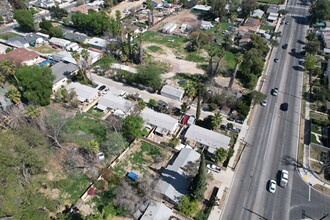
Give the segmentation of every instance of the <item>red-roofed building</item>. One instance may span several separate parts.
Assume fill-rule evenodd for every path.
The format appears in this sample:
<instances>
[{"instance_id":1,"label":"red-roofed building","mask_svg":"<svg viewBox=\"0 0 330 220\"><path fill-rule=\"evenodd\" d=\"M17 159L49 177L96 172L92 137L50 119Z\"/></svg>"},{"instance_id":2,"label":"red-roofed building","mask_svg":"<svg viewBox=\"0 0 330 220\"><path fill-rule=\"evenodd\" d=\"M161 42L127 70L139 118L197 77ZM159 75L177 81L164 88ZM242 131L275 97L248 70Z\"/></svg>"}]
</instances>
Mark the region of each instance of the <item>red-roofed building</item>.
<instances>
[{"instance_id":1,"label":"red-roofed building","mask_svg":"<svg viewBox=\"0 0 330 220\"><path fill-rule=\"evenodd\" d=\"M96 11L98 11L98 8L93 6L85 5L81 5L76 7L75 7L71 9L71 12L75 13L78 12L85 14L88 14L88 12L90 9Z\"/></svg>"},{"instance_id":2,"label":"red-roofed building","mask_svg":"<svg viewBox=\"0 0 330 220\"><path fill-rule=\"evenodd\" d=\"M40 61L39 56L36 52L27 50L28 49L23 48L20 48L13 50L5 54L0 54L0 61L5 60L9 60L16 64L27 65L31 65L35 64L39 61Z\"/></svg>"}]
</instances>

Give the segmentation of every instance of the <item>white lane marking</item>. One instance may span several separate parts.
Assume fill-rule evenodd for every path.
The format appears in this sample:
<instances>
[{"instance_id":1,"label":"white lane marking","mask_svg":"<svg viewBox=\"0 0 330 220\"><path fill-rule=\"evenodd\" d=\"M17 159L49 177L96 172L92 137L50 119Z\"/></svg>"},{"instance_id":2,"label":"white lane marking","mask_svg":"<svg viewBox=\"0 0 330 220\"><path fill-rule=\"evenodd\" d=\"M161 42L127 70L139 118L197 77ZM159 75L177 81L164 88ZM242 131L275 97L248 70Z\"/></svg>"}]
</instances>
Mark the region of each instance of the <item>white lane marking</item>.
<instances>
[{"instance_id":1,"label":"white lane marking","mask_svg":"<svg viewBox=\"0 0 330 220\"><path fill-rule=\"evenodd\" d=\"M311 186L309 184L309 196L308 200L310 203L311 199Z\"/></svg>"}]
</instances>

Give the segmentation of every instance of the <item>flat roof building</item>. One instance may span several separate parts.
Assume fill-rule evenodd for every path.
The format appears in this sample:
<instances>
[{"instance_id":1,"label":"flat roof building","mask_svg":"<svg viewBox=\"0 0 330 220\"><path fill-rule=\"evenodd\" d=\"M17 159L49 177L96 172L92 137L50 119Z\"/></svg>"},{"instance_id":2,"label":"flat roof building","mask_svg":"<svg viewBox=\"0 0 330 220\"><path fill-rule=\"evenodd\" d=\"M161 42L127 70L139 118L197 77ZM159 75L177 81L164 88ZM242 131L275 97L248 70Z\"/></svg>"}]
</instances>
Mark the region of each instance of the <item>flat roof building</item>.
<instances>
[{"instance_id":1,"label":"flat roof building","mask_svg":"<svg viewBox=\"0 0 330 220\"><path fill-rule=\"evenodd\" d=\"M175 100L181 101L182 98L184 94L184 90L180 89L167 85L165 85L161 90L161 95Z\"/></svg>"},{"instance_id":2,"label":"flat roof building","mask_svg":"<svg viewBox=\"0 0 330 220\"><path fill-rule=\"evenodd\" d=\"M164 204L156 201L151 201L145 212L141 218L139 219L142 220L170 220L170 219L173 215L173 211Z\"/></svg>"},{"instance_id":3,"label":"flat roof building","mask_svg":"<svg viewBox=\"0 0 330 220\"><path fill-rule=\"evenodd\" d=\"M77 95L77 99L81 102L85 102L90 103L97 99L99 97L98 92L99 91L95 88L90 87L76 82L69 83L66 87L68 91L74 90L75 91Z\"/></svg>"},{"instance_id":4,"label":"flat roof building","mask_svg":"<svg viewBox=\"0 0 330 220\"><path fill-rule=\"evenodd\" d=\"M100 98L100 99L96 107L98 109L102 111L109 109L116 111L120 111L125 115L130 113L133 107L133 103L120 97L114 95L110 93L107 93L107 94Z\"/></svg>"}]
</instances>

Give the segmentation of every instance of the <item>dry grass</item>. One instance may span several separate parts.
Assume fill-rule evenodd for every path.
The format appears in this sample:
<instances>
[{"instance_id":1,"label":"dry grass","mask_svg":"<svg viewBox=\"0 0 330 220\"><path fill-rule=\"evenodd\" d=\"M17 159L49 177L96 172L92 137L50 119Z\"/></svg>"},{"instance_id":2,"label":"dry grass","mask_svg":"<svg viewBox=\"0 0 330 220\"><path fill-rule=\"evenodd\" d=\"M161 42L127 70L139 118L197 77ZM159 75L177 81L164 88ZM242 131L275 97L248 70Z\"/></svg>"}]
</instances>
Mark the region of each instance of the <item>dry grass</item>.
<instances>
[{"instance_id":1,"label":"dry grass","mask_svg":"<svg viewBox=\"0 0 330 220\"><path fill-rule=\"evenodd\" d=\"M51 47L47 45L42 45L44 46L36 47L30 47L31 49L40 53L48 54L50 53L54 53L58 50L56 50Z\"/></svg>"},{"instance_id":2,"label":"dry grass","mask_svg":"<svg viewBox=\"0 0 330 220\"><path fill-rule=\"evenodd\" d=\"M312 161L310 161L310 163L311 167L314 172L319 173L321 170L322 166L323 165L318 162Z\"/></svg>"}]
</instances>

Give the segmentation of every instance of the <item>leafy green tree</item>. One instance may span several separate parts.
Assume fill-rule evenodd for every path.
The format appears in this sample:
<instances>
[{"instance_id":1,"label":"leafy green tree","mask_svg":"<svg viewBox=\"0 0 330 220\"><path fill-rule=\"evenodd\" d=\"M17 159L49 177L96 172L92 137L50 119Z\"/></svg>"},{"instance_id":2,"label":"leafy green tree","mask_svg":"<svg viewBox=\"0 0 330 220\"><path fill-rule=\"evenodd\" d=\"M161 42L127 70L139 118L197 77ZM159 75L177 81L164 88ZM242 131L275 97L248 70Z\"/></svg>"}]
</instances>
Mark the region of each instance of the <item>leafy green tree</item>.
<instances>
[{"instance_id":1,"label":"leafy green tree","mask_svg":"<svg viewBox=\"0 0 330 220\"><path fill-rule=\"evenodd\" d=\"M109 220L113 219L116 215L117 213L115 207L109 204L110 205L105 205L102 209L102 214L101 212L102 218L102 219Z\"/></svg>"},{"instance_id":2,"label":"leafy green tree","mask_svg":"<svg viewBox=\"0 0 330 220\"><path fill-rule=\"evenodd\" d=\"M108 156L112 156L120 154L120 153L128 147L128 143L127 142L124 138L122 134L117 132L113 132L107 134L104 141L101 144L101 150Z\"/></svg>"},{"instance_id":3,"label":"leafy green tree","mask_svg":"<svg viewBox=\"0 0 330 220\"><path fill-rule=\"evenodd\" d=\"M54 81L55 77L52 73L51 69L48 67L42 67L35 65L31 66L24 66L18 69L16 73L18 79L20 83L20 85L23 89L23 97L27 99L31 103L42 106L49 105L50 101L50 96L52 93L53 79Z\"/></svg>"},{"instance_id":4,"label":"leafy green tree","mask_svg":"<svg viewBox=\"0 0 330 220\"><path fill-rule=\"evenodd\" d=\"M89 150L94 153L98 153L99 151L99 143L94 139L93 139L89 141L88 144L88 150Z\"/></svg>"},{"instance_id":5,"label":"leafy green tree","mask_svg":"<svg viewBox=\"0 0 330 220\"><path fill-rule=\"evenodd\" d=\"M152 99L150 99L148 103L148 105L152 108L154 108L156 105L156 100Z\"/></svg>"},{"instance_id":6,"label":"leafy green tree","mask_svg":"<svg viewBox=\"0 0 330 220\"><path fill-rule=\"evenodd\" d=\"M210 103L208 106L209 110L213 112L215 110L219 107L218 106L216 103Z\"/></svg>"},{"instance_id":7,"label":"leafy green tree","mask_svg":"<svg viewBox=\"0 0 330 220\"><path fill-rule=\"evenodd\" d=\"M35 30L34 25L34 19L32 14L31 11L23 9L19 9L21 10L16 10L14 13L14 18L18 23L19 24L22 31L27 32L32 32Z\"/></svg>"},{"instance_id":8,"label":"leafy green tree","mask_svg":"<svg viewBox=\"0 0 330 220\"><path fill-rule=\"evenodd\" d=\"M133 115L125 117L123 124L122 131L126 138L131 141L132 140L136 138L139 138L146 134L146 130L144 127L144 123L143 119L139 116L134 116Z\"/></svg>"},{"instance_id":9,"label":"leafy green tree","mask_svg":"<svg viewBox=\"0 0 330 220\"><path fill-rule=\"evenodd\" d=\"M227 152L224 148L220 148L216 150L215 155L215 159L216 163L220 163L224 161L227 157Z\"/></svg>"},{"instance_id":10,"label":"leafy green tree","mask_svg":"<svg viewBox=\"0 0 330 220\"><path fill-rule=\"evenodd\" d=\"M1 15L0 17L0 24L3 24L4 23L4 19Z\"/></svg>"},{"instance_id":11,"label":"leafy green tree","mask_svg":"<svg viewBox=\"0 0 330 220\"><path fill-rule=\"evenodd\" d=\"M198 211L199 204L197 200L190 200L189 197L185 196L182 196L180 200L180 202L178 206L178 210L185 215L190 216L194 216Z\"/></svg>"},{"instance_id":12,"label":"leafy green tree","mask_svg":"<svg viewBox=\"0 0 330 220\"><path fill-rule=\"evenodd\" d=\"M180 141L177 137L173 136L170 140L169 142L169 146L173 148L174 148L178 145Z\"/></svg>"},{"instance_id":13,"label":"leafy green tree","mask_svg":"<svg viewBox=\"0 0 330 220\"><path fill-rule=\"evenodd\" d=\"M195 82L190 80L186 80L184 84L183 83L183 87L185 91L185 95L191 98L195 97L197 93L197 88L196 88L197 86Z\"/></svg>"},{"instance_id":14,"label":"leafy green tree","mask_svg":"<svg viewBox=\"0 0 330 220\"><path fill-rule=\"evenodd\" d=\"M234 71L231 77L228 87L230 90L232 87L237 74L239 66L243 61L243 59L244 57L242 53L237 53L235 56L235 64Z\"/></svg>"},{"instance_id":15,"label":"leafy green tree","mask_svg":"<svg viewBox=\"0 0 330 220\"><path fill-rule=\"evenodd\" d=\"M218 47L217 52L216 50L216 55L218 59L217 62L215 70L213 75L215 76L219 74L220 72L220 64L221 60L224 56L225 55L225 51L222 47Z\"/></svg>"},{"instance_id":16,"label":"leafy green tree","mask_svg":"<svg viewBox=\"0 0 330 220\"><path fill-rule=\"evenodd\" d=\"M213 76L213 58L216 56L218 48L217 45L213 44L212 44L207 47L207 52L209 57L209 61L207 71L207 73L210 80Z\"/></svg>"},{"instance_id":17,"label":"leafy green tree","mask_svg":"<svg viewBox=\"0 0 330 220\"><path fill-rule=\"evenodd\" d=\"M263 70L264 64L263 58L258 49L254 48L252 48L246 53L245 53L242 64L240 66L241 71L242 75L241 82L247 87L252 89L255 85L259 76L260 76Z\"/></svg>"},{"instance_id":18,"label":"leafy green tree","mask_svg":"<svg viewBox=\"0 0 330 220\"><path fill-rule=\"evenodd\" d=\"M66 9L61 8L57 5L55 6L53 6L49 8L49 10L51 17L57 19L57 20L61 20L63 17L67 17L68 15L68 11L64 10Z\"/></svg>"},{"instance_id":19,"label":"leafy green tree","mask_svg":"<svg viewBox=\"0 0 330 220\"><path fill-rule=\"evenodd\" d=\"M314 23L318 21L325 21L330 19L330 2L327 0L313 0L312 2L311 0L311 5L309 10L312 23Z\"/></svg>"},{"instance_id":20,"label":"leafy green tree","mask_svg":"<svg viewBox=\"0 0 330 220\"><path fill-rule=\"evenodd\" d=\"M254 105L257 104L261 103L262 101L266 99L266 95L261 92L255 90L251 92L250 95L252 96L252 100Z\"/></svg>"},{"instance_id":21,"label":"leafy green tree","mask_svg":"<svg viewBox=\"0 0 330 220\"><path fill-rule=\"evenodd\" d=\"M219 128L219 127L222 122L222 115L218 112L213 115L215 116L212 116L211 122L213 130Z\"/></svg>"},{"instance_id":22,"label":"leafy green tree","mask_svg":"<svg viewBox=\"0 0 330 220\"><path fill-rule=\"evenodd\" d=\"M134 75L134 81L141 84L152 87L153 89L158 90L161 88L161 84L162 80L160 76L160 74L164 73L165 71L166 70L162 67L161 67L155 63L149 63L147 64L141 65L137 68L138 70L137 74Z\"/></svg>"},{"instance_id":23,"label":"leafy green tree","mask_svg":"<svg viewBox=\"0 0 330 220\"><path fill-rule=\"evenodd\" d=\"M143 101L145 100L142 99L138 100L138 104L137 102L138 107L140 110L141 112L145 107L146 109L146 105L148 105Z\"/></svg>"},{"instance_id":24,"label":"leafy green tree","mask_svg":"<svg viewBox=\"0 0 330 220\"><path fill-rule=\"evenodd\" d=\"M32 120L36 120L40 118L41 114L41 110L39 106L33 105L29 105L26 109L26 113L27 117L31 119Z\"/></svg>"},{"instance_id":25,"label":"leafy green tree","mask_svg":"<svg viewBox=\"0 0 330 220\"><path fill-rule=\"evenodd\" d=\"M241 4L242 9L241 10L242 15L246 18L246 17L250 16L250 13L254 11L257 7L257 3L256 0L243 0Z\"/></svg>"},{"instance_id":26,"label":"leafy green tree","mask_svg":"<svg viewBox=\"0 0 330 220\"><path fill-rule=\"evenodd\" d=\"M220 19L226 16L227 10L226 11L226 6L228 2L229 1L223 0L212 0L211 5L211 11L215 16L220 18Z\"/></svg>"},{"instance_id":27,"label":"leafy green tree","mask_svg":"<svg viewBox=\"0 0 330 220\"><path fill-rule=\"evenodd\" d=\"M229 129L233 129L233 124L231 123L227 123L227 128Z\"/></svg>"},{"instance_id":28,"label":"leafy green tree","mask_svg":"<svg viewBox=\"0 0 330 220\"><path fill-rule=\"evenodd\" d=\"M15 87L11 88L10 88L7 93L8 98L15 104L20 104L21 102L21 94L19 90Z\"/></svg>"},{"instance_id":29,"label":"leafy green tree","mask_svg":"<svg viewBox=\"0 0 330 220\"><path fill-rule=\"evenodd\" d=\"M197 200L202 200L204 196L204 191L205 193L207 183L206 182L206 167L204 154L201 155L201 160L199 166L198 172L196 176L194 178L191 185L190 189L190 193L194 199L195 198Z\"/></svg>"},{"instance_id":30,"label":"leafy green tree","mask_svg":"<svg viewBox=\"0 0 330 220\"><path fill-rule=\"evenodd\" d=\"M198 95L198 97L196 111L196 119L197 121L200 117L201 113L201 93L199 90Z\"/></svg>"},{"instance_id":31,"label":"leafy green tree","mask_svg":"<svg viewBox=\"0 0 330 220\"><path fill-rule=\"evenodd\" d=\"M88 14L76 13L72 15L71 19L73 23L73 24L78 30L86 33L90 33L94 35L101 35L108 31L110 25L110 21L108 17L98 12L93 12L89 11Z\"/></svg>"}]
</instances>

